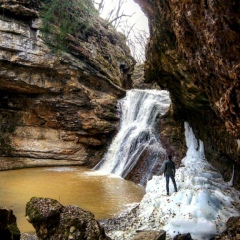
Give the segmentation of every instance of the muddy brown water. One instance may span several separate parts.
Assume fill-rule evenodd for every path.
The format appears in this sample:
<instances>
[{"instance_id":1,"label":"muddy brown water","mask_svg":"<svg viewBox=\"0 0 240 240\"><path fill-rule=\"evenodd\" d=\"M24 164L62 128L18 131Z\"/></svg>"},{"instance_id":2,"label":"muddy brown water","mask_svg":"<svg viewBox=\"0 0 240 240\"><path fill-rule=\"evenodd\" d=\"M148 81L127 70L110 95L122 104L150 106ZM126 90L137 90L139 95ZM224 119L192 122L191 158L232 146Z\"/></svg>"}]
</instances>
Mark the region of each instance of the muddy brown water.
<instances>
[{"instance_id":1,"label":"muddy brown water","mask_svg":"<svg viewBox=\"0 0 240 240\"><path fill-rule=\"evenodd\" d=\"M25 210L26 204L33 196L38 197L46 197L56 199L63 205L76 205L85 210L91 211L95 216L96 219L103 219L112 217L124 210L131 204L140 202L145 192L143 187L135 184L132 182L108 175L98 175L96 171L91 170L81 167L49 167L45 168L34 168L6 171L0 172L0 206L12 209L17 218L17 224L21 232L34 232L32 225L25 219Z\"/></svg>"}]
</instances>

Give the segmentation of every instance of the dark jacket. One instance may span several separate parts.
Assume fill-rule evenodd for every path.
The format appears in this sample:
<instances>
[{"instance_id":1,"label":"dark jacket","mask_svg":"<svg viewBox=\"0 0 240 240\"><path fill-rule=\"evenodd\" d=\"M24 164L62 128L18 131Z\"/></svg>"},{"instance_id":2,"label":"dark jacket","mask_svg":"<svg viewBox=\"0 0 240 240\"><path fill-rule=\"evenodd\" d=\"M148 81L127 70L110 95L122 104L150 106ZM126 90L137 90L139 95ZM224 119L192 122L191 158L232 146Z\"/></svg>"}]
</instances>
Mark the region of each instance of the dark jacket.
<instances>
[{"instance_id":1,"label":"dark jacket","mask_svg":"<svg viewBox=\"0 0 240 240\"><path fill-rule=\"evenodd\" d=\"M171 160L167 160L164 164L164 176L165 174L175 176L175 163Z\"/></svg>"}]
</instances>

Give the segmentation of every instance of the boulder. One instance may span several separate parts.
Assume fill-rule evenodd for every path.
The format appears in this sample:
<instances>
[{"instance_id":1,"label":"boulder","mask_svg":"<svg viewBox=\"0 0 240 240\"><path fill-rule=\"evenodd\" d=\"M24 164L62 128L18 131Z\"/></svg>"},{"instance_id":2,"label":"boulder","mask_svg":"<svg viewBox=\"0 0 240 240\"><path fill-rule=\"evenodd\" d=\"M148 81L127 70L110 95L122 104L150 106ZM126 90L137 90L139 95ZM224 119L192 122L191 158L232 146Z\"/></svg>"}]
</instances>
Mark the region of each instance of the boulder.
<instances>
[{"instance_id":1,"label":"boulder","mask_svg":"<svg viewBox=\"0 0 240 240\"><path fill-rule=\"evenodd\" d=\"M40 198L34 197L26 204L26 216L28 221L32 224L36 231L37 237L43 240L52 240L57 239L68 240L70 239L75 240L82 240L80 239L89 240L110 240L110 238L106 235L104 230L99 223L99 222L94 219L94 215L90 212L82 209L76 206L63 206L56 200L48 198Z\"/></svg>"}]
</instances>

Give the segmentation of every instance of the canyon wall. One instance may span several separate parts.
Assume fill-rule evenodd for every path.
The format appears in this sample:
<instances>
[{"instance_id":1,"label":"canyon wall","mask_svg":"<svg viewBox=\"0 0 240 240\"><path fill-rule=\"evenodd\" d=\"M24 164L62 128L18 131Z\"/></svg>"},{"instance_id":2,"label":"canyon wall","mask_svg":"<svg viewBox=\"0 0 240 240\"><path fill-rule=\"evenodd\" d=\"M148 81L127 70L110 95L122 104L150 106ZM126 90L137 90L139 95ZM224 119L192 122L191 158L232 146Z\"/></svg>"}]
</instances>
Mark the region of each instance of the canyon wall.
<instances>
[{"instance_id":1,"label":"canyon wall","mask_svg":"<svg viewBox=\"0 0 240 240\"><path fill-rule=\"evenodd\" d=\"M207 159L222 173L226 181L231 179L233 164L236 170L235 183L240 185L239 166L240 113L240 51L239 47L240 39L240 17L239 13L240 7L239 0L231 1L225 0L221 1L203 0L199 1L193 0L133 0L139 4L149 19L150 37L147 48L147 59L145 65L145 78L147 83L157 82L161 88L169 90L172 101L172 107L169 114L173 117L169 122L174 121L173 125L183 129L183 122L188 121L193 128L196 136L204 142ZM176 133L171 133L171 128L163 130L165 137L165 142L176 144ZM180 147L184 145L179 143Z\"/></svg>"},{"instance_id":2,"label":"canyon wall","mask_svg":"<svg viewBox=\"0 0 240 240\"><path fill-rule=\"evenodd\" d=\"M74 160L80 164L87 164L92 166L101 159L118 126L118 116L116 112L116 101L125 95L125 90L132 87L157 88L156 84L162 89L168 89L173 103L168 114L162 118L159 130L161 133L163 145L179 160L184 156L186 149L183 131L183 122L188 121L193 128L196 136L204 142L207 159L221 172L226 181L231 179L233 164L239 173L240 108L239 97L240 87L239 83L240 57L239 51L240 33L239 1L234 1L178 0L133 0L138 3L149 18L150 36L147 48L147 56L144 79L137 75L137 81L132 83L131 76L135 62L125 44L125 37L115 32L107 22L95 16L91 21L91 25L82 32L80 31L77 38L68 35L69 47L67 51L57 53L47 45L41 31L41 19L39 15L39 0L1 0L0 6L0 157L18 157L38 159ZM239 183L239 174L235 174L235 183Z\"/></svg>"},{"instance_id":3,"label":"canyon wall","mask_svg":"<svg viewBox=\"0 0 240 240\"><path fill-rule=\"evenodd\" d=\"M29 0L2 0L0 4L0 141L0 157L25 157L35 159L76 160L81 164L93 164L100 160L118 125L118 118L116 114L116 106L117 100L125 95L125 89L131 87L131 72L135 63L125 42L125 37L116 31L105 21L96 16L91 19L91 26L83 33L79 31L78 38L68 35L68 51L56 52L47 45L40 29L42 24L39 15L39 1Z\"/></svg>"}]
</instances>

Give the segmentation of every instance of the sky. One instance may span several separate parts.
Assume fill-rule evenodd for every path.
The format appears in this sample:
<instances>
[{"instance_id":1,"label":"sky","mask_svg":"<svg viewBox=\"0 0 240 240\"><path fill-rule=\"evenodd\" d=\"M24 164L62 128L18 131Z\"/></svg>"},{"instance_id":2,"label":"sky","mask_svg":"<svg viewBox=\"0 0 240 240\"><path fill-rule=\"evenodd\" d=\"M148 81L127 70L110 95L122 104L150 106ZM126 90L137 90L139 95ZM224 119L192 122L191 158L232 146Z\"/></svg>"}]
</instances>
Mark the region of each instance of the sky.
<instances>
[{"instance_id":1,"label":"sky","mask_svg":"<svg viewBox=\"0 0 240 240\"><path fill-rule=\"evenodd\" d=\"M148 31L148 20L144 13L142 11L138 4L135 3L134 0L123 0L125 1L123 5L122 4L122 9L124 12L124 14L131 15L134 13L134 14L129 20L129 24L133 24L136 23L135 27L140 30L144 30ZM111 10L117 6L119 0L105 0L106 3L103 11L101 14L102 17L105 18ZM95 2L99 3L101 1L99 0L95 0Z\"/></svg>"},{"instance_id":2,"label":"sky","mask_svg":"<svg viewBox=\"0 0 240 240\"><path fill-rule=\"evenodd\" d=\"M132 0L105 0L105 4L103 10L100 14L102 18L106 19L110 11L117 8L119 1L123 1L120 12L125 15L129 15L130 17L122 18L122 24L117 27L117 30L127 35L126 32L134 25L133 31L131 30L129 35L127 38L127 43L131 51L133 56L137 62L143 62L145 59L145 47L147 40L149 36L148 19L142 11L138 4L137 4ZM98 3L102 0L95 0L96 3Z\"/></svg>"}]
</instances>

